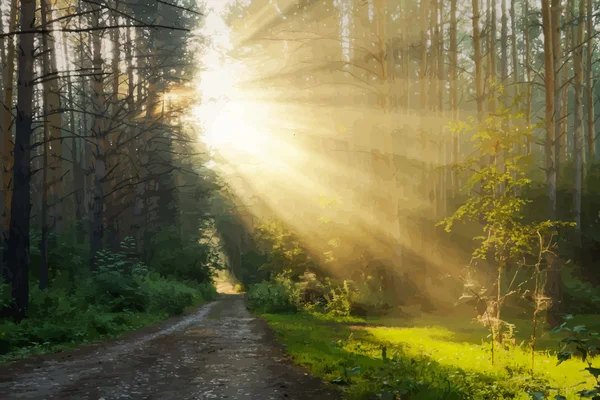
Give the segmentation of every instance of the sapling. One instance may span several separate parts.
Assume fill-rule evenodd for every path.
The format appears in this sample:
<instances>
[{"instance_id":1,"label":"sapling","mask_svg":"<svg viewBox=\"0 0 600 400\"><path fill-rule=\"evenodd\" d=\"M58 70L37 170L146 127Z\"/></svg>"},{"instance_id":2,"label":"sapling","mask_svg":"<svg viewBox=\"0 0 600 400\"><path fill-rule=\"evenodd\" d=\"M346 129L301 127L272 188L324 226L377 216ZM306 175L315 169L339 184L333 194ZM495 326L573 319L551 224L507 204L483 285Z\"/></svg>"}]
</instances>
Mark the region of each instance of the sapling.
<instances>
[{"instance_id":1,"label":"sapling","mask_svg":"<svg viewBox=\"0 0 600 400\"><path fill-rule=\"evenodd\" d=\"M502 330L508 323L502 319L502 306L509 296L521 293L529 279L520 279L522 268L528 266L527 261L536 258L539 252L543 257L549 254L550 248L544 248L544 238L552 238L557 227L564 224L553 221L531 222L524 219L526 206L532 202L521 195L531 182L525 175L525 170L528 159L515 151L516 144L523 142L524 136L531 135L531 127L519 128L517 124L505 122L519 117L519 114L511 114L508 110L504 110L497 115L491 116L482 123L471 125L463 122L456 125L454 129L463 132L471 132L476 152L461 164L453 166L460 171L471 175L463 189L467 194L467 199L452 215L439 223L449 233L457 222L469 222L481 232L473 238L479 243L474 251L468 268L494 267L496 271L493 286L495 290L492 295L484 295L488 290L482 289L477 295L478 299L484 300L487 306L485 312L478 317L490 330L492 338L492 365L495 361L495 342L501 343L504 336ZM496 160L492 163L482 164L481 158ZM540 287L536 287L535 298L541 294ZM470 286L471 293L477 293ZM503 157L496 157L501 152ZM538 273L534 272L535 277L539 277ZM512 270L512 276L507 275Z\"/></svg>"}]
</instances>

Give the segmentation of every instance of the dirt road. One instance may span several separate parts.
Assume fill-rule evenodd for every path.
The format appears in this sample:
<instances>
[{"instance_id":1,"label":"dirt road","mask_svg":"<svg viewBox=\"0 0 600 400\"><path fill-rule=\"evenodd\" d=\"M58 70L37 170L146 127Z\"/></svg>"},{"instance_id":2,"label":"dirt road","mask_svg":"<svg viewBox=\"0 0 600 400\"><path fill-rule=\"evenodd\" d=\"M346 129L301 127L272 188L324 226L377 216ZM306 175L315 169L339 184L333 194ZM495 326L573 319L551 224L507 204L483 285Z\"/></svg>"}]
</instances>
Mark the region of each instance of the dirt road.
<instances>
[{"instance_id":1,"label":"dirt road","mask_svg":"<svg viewBox=\"0 0 600 400\"><path fill-rule=\"evenodd\" d=\"M205 399L290 399L305 400L338 399L339 395L287 361L280 347L275 343L266 324L248 313L242 295L222 295L217 301L207 304L192 314L129 334L120 339L82 347L73 351L17 362L0 368L0 399L158 399L162 400Z\"/></svg>"}]
</instances>

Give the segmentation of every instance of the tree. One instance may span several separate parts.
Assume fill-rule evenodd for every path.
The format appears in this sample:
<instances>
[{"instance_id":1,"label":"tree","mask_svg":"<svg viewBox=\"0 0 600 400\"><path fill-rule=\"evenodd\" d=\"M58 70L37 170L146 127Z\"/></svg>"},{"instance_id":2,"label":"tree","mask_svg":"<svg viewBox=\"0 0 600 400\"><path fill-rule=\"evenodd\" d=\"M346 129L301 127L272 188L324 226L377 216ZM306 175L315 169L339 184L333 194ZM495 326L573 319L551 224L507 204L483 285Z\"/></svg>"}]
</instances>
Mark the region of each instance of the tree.
<instances>
[{"instance_id":1,"label":"tree","mask_svg":"<svg viewBox=\"0 0 600 400\"><path fill-rule=\"evenodd\" d=\"M33 120L32 112L33 98L34 66L34 35L30 27L35 27L35 16L36 4L35 0L21 0L20 13L20 23L18 67L18 96L14 153L13 182L13 195L11 201L10 227L5 260L11 269L12 277L12 296L14 300L14 316L16 320L24 319L29 300L29 284L30 206L30 174L32 126Z\"/></svg>"}]
</instances>

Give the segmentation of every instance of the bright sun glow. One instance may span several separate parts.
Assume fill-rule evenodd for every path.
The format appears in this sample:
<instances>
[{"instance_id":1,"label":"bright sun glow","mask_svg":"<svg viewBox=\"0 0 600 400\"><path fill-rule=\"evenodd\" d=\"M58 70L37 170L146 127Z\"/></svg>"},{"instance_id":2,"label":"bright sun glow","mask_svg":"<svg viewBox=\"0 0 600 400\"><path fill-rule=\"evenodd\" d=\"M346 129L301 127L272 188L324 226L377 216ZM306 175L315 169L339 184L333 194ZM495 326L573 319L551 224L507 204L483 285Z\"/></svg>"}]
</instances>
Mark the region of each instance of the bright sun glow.
<instances>
[{"instance_id":1,"label":"bright sun glow","mask_svg":"<svg viewBox=\"0 0 600 400\"><path fill-rule=\"evenodd\" d=\"M446 123L432 114L424 123L421 117L407 114L399 118L374 107L356 105L373 94L373 89L384 92L390 88L376 86L378 81L372 76L365 76L370 88L352 78L358 73L346 67L312 73L309 69L319 65L318 56L324 50L343 61L350 58L348 28L352 22L348 15L339 24L332 19L323 22L318 35L339 35L345 40L320 42L315 51L309 47L318 33L286 31L283 39L270 37L270 30L263 28L283 19L282 11L293 6L293 2L279 2L279 7L267 4L233 21L225 21L228 1L208 0L202 33L210 41L202 56L202 69L196 85L197 95L201 100L189 116L196 121L201 139L208 147L213 157L207 165L221 176L238 203L260 219L275 215L307 238L314 238L313 244L318 250L323 246L318 231L324 227L322 199L338 199L334 218L346 226L344 234L362 246L370 246L374 254L397 254L401 246L415 248L415 241L408 232L410 221L406 219L404 228L398 222L407 215L427 209L431 204L423 204L415 170L393 170L394 162L389 155L394 151L414 163L425 163L433 166L441 162L440 149L399 135L394 140L390 131L404 130L413 138L418 136L416 127L430 124L433 128ZM430 249L422 253L443 270L448 264ZM347 15L352 11L343 2L335 2L340 12ZM259 34L266 36L265 40L250 39ZM390 240L395 247L389 250Z\"/></svg>"}]
</instances>

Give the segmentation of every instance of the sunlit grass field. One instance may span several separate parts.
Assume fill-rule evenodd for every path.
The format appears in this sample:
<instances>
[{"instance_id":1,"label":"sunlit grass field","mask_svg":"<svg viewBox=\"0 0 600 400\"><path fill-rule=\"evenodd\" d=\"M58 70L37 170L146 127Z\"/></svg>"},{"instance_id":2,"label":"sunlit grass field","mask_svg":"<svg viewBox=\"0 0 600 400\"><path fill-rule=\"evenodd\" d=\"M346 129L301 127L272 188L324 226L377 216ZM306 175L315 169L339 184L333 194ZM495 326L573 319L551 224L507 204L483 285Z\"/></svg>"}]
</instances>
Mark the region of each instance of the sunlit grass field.
<instances>
[{"instance_id":1,"label":"sunlit grass field","mask_svg":"<svg viewBox=\"0 0 600 400\"><path fill-rule=\"evenodd\" d=\"M594 379L583 369L587 366L579 359L571 359L557 366L556 354L560 338L558 334L540 333L536 346L534 372L531 371L532 356L529 344L531 321L511 321L517 326L514 345L496 347L495 366L491 362L491 348L488 329L464 315L451 315L441 316L425 315L414 318L387 318L380 319L336 318L319 314L299 313L290 315L272 314L264 315L288 353L296 363L306 367L315 375L340 386L351 399L385 398L392 399L540 399L545 398L554 399L557 394L570 399L579 399L578 391L593 387ZM592 327L600 325L600 316L579 316L572 323ZM593 359L594 367L600 366L600 358Z\"/></svg>"}]
</instances>

